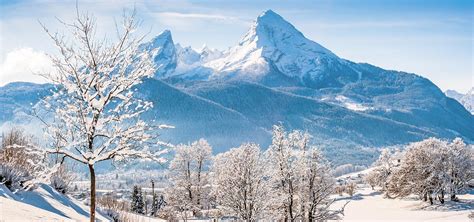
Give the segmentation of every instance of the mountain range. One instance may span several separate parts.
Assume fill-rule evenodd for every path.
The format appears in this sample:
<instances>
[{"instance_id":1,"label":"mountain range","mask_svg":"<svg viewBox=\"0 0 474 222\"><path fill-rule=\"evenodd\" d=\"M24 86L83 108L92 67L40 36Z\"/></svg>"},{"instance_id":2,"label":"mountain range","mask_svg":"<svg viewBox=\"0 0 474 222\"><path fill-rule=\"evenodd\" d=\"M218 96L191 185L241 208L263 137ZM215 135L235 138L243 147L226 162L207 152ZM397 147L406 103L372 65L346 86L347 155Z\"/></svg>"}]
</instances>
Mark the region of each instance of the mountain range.
<instances>
[{"instance_id":1,"label":"mountain range","mask_svg":"<svg viewBox=\"0 0 474 222\"><path fill-rule=\"evenodd\" d=\"M323 46L307 38L291 24L275 12L268 10L259 16L237 45L225 51L221 51L207 47L197 50L174 43L171 32L165 31L139 47L142 52L151 54L157 69L154 78L146 79L137 89L139 96L154 102L154 108L144 115L146 119L173 125L177 128L161 131L161 137L173 143L183 143L203 137L213 145L215 152L222 152L243 142L255 142L266 148L270 143L272 125L281 123L288 129L306 130L314 136L313 141L324 150L330 160L336 165L345 163L368 164L377 156L376 147L400 145L430 137L450 139L461 137L469 143L474 142L474 116L457 101L447 96L431 81L416 74L383 69L366 63L357 63L341 58ZM0 103L3 108L0 112L0 121L6 126L19 121L26 127L28 120L24 116L35 102L50 92L51 84L11 83L0 88Z\"/></svg>"}]
</instances>

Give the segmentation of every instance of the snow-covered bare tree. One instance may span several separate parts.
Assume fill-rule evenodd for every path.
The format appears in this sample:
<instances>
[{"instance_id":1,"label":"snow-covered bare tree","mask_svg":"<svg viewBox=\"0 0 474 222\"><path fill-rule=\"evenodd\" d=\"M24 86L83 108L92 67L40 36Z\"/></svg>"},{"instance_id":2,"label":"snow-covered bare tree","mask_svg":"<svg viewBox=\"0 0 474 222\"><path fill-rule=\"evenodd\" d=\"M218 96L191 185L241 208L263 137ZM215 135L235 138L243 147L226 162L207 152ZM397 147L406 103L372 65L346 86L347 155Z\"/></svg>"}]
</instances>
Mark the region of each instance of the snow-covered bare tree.
<instances>
[{"instance_id":1,"label":"snow-covered bare tree","mask_svg":"<svg viewBox=\"0 0 474 222\"><path fill-rule=\"evenodd\" d=\"M456 139L451 143L434 138L430 138L419 142L410 144L407 149L400 166L388 180L389 189L386 191L392 195L401 197L416 194L433 205L433 199L437 198L443 204L446 194L451 194L451 198L454 199L456 194L463 189L467 182L472 179L472 150L469 150L465 144L460 139Z\"/></svg>"},{"instance_id":2,"label":"snow-covered bare tree","mask_svg":"<svg viewBox=\"0 0 474 222\"><path fill-rule=\"evenodd\" d=\"M137 98L134 91L134 87L141 83L143 79L152 76L155 70L154 66L147 53L139 53L138 47L143 37L134 34L138 24L134 11L128 14L124 13L122 24L117 26L117 40L109 39L100 39L96 37L96 18L86 13L81 13L77 10L76 19L71 23L61 22L73 37L67 39L64 34L50 32L43 24L44 29L59 50L58 56L51 56L55 70L55 74L44 74L56 87L51 96L44 99L42 109L47 109L36 113L46 125L46 131L54 143L46 152L59 154L88 166L90 177L90 220L95 221L95 196L96 182L94 165L100 162L110 160L118 161L133 158L147 159L163 162L162 155L164 151L160 148L154 132L157 128L140 119L140 115L152 107L152 103Z\"/></svg>"},{"instance_id":3,"label":"snow-covered bare tree","mask_svg":"<svg viewBox=\"0 0 474 222\"><path fill-rule=\"evenodd\" d=\"M378 186L382 187L382 190L386 190L388 185L388 180L389 178L393 173L396 168L397 161L392 157L393 155L390 149L385 148L381 150L381 153L378 159L374 164L374 168L367 176L368 179L369 177L372 183L371 186L374 187L374 186Z\"/></svg>"},{"instance_id":4,"label":"snow-covered bare tree","mask_svg":"<svg viewBox=\"0 0 474 222\"><path fill-rule=\"evenodd\" d=\"M242 220L249 221L257 221L264 218L264 214L267 209L269 200L268 197L269 193L268 180L266 176L266 171L267 165L258 145L250 143L246 143L237 148L233 148L226 152L218 155L214 158L214 162L212 168L212 178L213 196L215 196L217 204L228 212Z\"/></svg>"},{"instance_id":5,"label":"snow-covered bare tree","mask_svg":"<svg viewBox=\"0 0 474 222\"><path fill-rule=\"evenodd\" d=\"M300 170L297 163L296 150L292 145L296 145L294 141L289 141L288 134L284 129L282 125L274 125L273 130L272 143L267 151L269 162L269 166L272 191L272 207L273 217L278 217L284 219L284 221L294 221L299 216L297 211L301 208L298 206L297 199L298 183L300 178L297 177L297 171Z\"/></svg>"},{"instance_id":6,"label":"snow-covered bare tree","mask_svg":"<svg viewBox=\"0 0 474 222\"><path fill-rule=\"evenodd\" d=\"M373 191L376 185L377 187L378 181L378 175L374 174L376 173L369 172L368 174L364 176L363 180L368 184L371 186L371 187Z\"/></svg>"},{"instance_id":7,"label":"snow-covered bare tree","mask_svg":"<svg viewBox=\"0 0 474 222\"><path fill-rule=\"evenodd\" d=\"M328 164L317 149L310 145L310 135L299 131L294 131L287 134L282 125L275 125L273 128L273 134L272 143L267 151L269 162L269 170L272 192L272 205L274 217L280 217L286 221L305 220L325 220L337 217L343 209L334 211L329 208L334 201L329 198L334 188L334 182Z\"/></svg>"},{"instance_id":8,"label":"snow-covered bare tree","mask_svg":"<svg viewBox=\"0 0 474 222\"><path fill-rule=\"evenodd\" d=\"M440 182L438 173L444 173L439 171L439 158L446 148L446 143L440 140L434 138L430 138L420 142L410 144L407 148L401 164L398 170L387 181L389 188L386 190L389 195L403 197L412 194L416 194L423 198L432 202L432 195L438 191Z\"/></svg>"},{"instance_id":9,"label":"snow-covered bare tree","mask_svg":"<svg viewBox=\"0 0 474 222\"><path fill-rule=\"evenodd\" d=\"M474 163L474 159L473 150L468 147L460 138L456 138L449 145L449 154L447 164L448 171L450 178L449 191L451 195L450 198L452 200L456 200L456 195L465 188L470 180L474 178Z\"/></svg>"},{"instance_id":10,"label":"snow-covered bare tree","mask_svg":"<svg viewBox=\"0 0 474 222\"><path fill-rule=\"evenodd\" d=\"M297 175L300 179L300 182L298 195L300 202L300 217L302 217L303 221L325 221L331 219L337 219L339 215L343 212L344 208L338 209L332 209L330 208L334 201L330 196L334 193L335 185L334 179L328 162L317 148L313 146L304 145L299 147L302 148L307 147L307 150L300 150L300 154L298 162L300 162L300 170Z\"/></svg>"},{"instance_id":11,"label":"snow-covered bare tree","mask_svg":"<svg viewBox=\"0 0 474 222\"><path fill-rule=\"evenodd\" d=\"M171 162L169 166L171 186L166 190L167 196L167 201L169 206L173 206L178 210L182 212L193 211L194 214L205 207L208 203L208 198L210 190L208 186L208 175L207 168L209 167L212 153L212 148L203 138L188 145L181 144L176 146L174 159Z\"/></svg>"}]
</instances>

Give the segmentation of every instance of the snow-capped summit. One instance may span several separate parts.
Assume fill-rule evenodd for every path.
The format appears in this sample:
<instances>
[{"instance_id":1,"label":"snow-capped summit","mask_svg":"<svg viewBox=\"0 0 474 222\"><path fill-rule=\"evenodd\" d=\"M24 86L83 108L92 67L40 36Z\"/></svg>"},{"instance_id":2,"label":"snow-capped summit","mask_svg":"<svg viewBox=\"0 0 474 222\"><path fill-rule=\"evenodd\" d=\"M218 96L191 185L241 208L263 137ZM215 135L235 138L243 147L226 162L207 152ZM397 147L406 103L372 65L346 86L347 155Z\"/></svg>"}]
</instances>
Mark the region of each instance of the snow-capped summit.
<instances>
[{"instance_id":1,"label":"snow-capped summit","mask_svg":"<svg viewBox=\"0 0 474 222\"><path fill-rule=\"evenodd\" d=\"M259 16L251 27L241 40L238 45L230 49L225 57L207 63L206 66L215 69L219 76L229 74L236 77L257 80L267 78L269 73L275 73L283 74L285 78L289 78L305 84L314 85L310 82L323 78L319 75L327 69L345 62L338 58L334 53L317 43L307 38L291 24L275 12L268 10Z\"/></svg>"},{"instance_id":2,"label":"snow-capped summit","mask_svg":"<svg viewBox=\"0 0 474 222\"><path fill-rule=\"evenodd\" d=\"M175 46L178 56L178 62L187 65L191 65L200 61L200 57L201 57L199 53L191 47L190 46L184 47L177 43Z\"/></svg>"},{"instance_id":3,"label":"snow-capped summit","mask_svg":"<svg viewBox=\"0 0 474 222\"><path fill-rule=\"evenodd\" d=\"M151 55L157 70L154 77L160 78L168 76L175 71L177 64L177 54L175 46L172 37L170 30L165 30L155 37L150 41L141 45L140 48L141 51L145 51Z\"/></svg>"},{"instance_id":4,"label":"snow-capped summit","mask_svg":"<svg viewBox=\"0 0 474 222\"><path fill-rule=\"evenodd\" d=\"M264 56L271 59L275 52L295 53L309 52L313 55L318 55L335 56L332 52L315 42L308 39L291 24L279 15L271 10L267 10L257 18L255 23L247 33L241 42L241 45L255 41L258 47L264 48ZM277 57L273 58L277 60Z\"/></svg>"},{"instance_id":5,"label":"snow-capped summit","mask_svg":"<svg viewBox=\"0 0 474 222\"><path fill-rule=\"evenodd\" d=\"M201 61L204 62L208 62L219 58L223 56L223 52L217 49L211 48L209 48L205 43L201 49L200 48L200 53Z\"/></svg>"}]
</instances>

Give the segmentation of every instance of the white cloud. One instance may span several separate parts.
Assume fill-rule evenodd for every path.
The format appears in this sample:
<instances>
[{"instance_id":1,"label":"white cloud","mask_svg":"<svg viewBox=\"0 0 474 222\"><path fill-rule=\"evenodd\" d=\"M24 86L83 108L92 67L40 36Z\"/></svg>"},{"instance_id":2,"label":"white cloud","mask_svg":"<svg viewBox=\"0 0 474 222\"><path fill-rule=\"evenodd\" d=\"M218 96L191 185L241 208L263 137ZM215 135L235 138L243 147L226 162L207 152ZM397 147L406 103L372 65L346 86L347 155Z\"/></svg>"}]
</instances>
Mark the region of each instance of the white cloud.
<instances>
[{"instance_id":1,"label":"white cloud","mask_svg":"<svg viewBox=\"0 0 474 222\"><path fill-rule=\"evenodd\" d=\"M172 12L166 11L168 12L162 12L150 13L161 23L172 27L175 29L183 30L196 29L201 29L204 27L208 27L210 22L215 24L236 25L243 25L247 26L251 24L251 21L238 17L231 16L218 14L190 13Z\"/></svg>"},{"instance_id":2,"label":"white cloud","mask_svg":"<svg viewBox=\"0 0 474 222\"><path fill-rule=\"evenodd\" d=\"M169 12L158 12L160 13L155 13L159 16L171 18L175 18L192 19L206 19L217 20L226 21L239 20L238 18L230 16L219 15L213 14L207 14L189 13Z\"/></svg>"},{"instance_id":3,"label":"white cloud","mask_svg":"<svg viewBox=\"0 0 474 222\"><path fill-rule=\"evenodd\" d=\"M21 48L8 52L5 58L0 65L0 87L8 83L18 81L22 81L40 83L44 83L48 81L46 79L38 75L40 73L49 73L53 71L53 67L52 62L48 56L44 52L36 51L31 48Z\"/></svg>"}]
</instances>

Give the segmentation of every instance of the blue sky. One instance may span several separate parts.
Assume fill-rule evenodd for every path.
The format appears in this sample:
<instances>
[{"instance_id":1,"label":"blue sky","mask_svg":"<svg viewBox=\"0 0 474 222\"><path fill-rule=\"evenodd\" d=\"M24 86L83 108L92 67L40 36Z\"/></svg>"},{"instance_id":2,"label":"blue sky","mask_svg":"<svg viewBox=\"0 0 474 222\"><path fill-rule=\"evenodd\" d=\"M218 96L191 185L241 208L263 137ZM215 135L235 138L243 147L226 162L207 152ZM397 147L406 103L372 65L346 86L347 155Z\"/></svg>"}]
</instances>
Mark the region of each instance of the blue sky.
<instances>
[{"instance_id":1,"label":"blue sky","mask_svg":"<svg viewBox=\"0 0 474 222\"><path fill-rule=\"evenodd\" d=\"M175 42L200 49L204 44L214 48L225 49L236 44L257 16L266 9L271 9L280 14L309 38L321 44L341 57L357 62L365 62L385 68L416 73L430 79L442 89L454 89L463 92L474 86L473 59L473 1L403 0L396 1L366 0L353 1L345 0L288 1L121 1L97 1L79 1L80 8L95 14L98 18L100 34L112 31L114 18L119 18L123 8L136 7L143 22L142 32L150 32L148 39L166 29L171 30ZM55 53L51 43L38 24L39 19L54 31L61 28L55 20L55 16L66 20L71 19L74 12L75 1L46 0L42 1L12 1L0 0L0 85L17 80L43 81L37 77L25 73L29 70L48 69L49 63L42 53Z\"/></svg>"}]
</instances>

